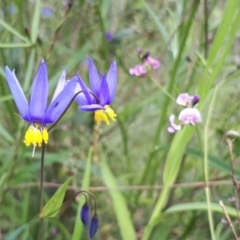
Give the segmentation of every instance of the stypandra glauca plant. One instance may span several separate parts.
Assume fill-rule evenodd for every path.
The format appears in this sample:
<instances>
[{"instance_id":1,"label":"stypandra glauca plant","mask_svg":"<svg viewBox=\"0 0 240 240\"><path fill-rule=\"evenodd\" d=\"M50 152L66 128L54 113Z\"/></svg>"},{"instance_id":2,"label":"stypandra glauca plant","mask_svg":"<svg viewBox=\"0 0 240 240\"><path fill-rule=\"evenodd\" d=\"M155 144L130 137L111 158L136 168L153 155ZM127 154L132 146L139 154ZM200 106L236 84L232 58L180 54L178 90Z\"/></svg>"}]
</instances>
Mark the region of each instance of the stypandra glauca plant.
<instances>
[{"instance_id":1,"label":"stypandra glauca plant","mask_svg":"<svg viewBox=\"0 0 240 240\"><path fill-rule=\"evenodd\" d=\"M100 76L94 64L93 60L89 57L89 80L92 88L86 86L79 73L70 80L66 80L66 73L64 69L61 75L49 106L47 106L48 100L48 74L46 61L42 60L33 82L29 102L27 99L19 83L14 70L10 70L8 66L5 67L5 74L7 81L9 87L18 110L18 117L22 120L28 122L29 126L25 134L23 141L26 146L33 146L32 157L34 157L36 147L41 147L41 164L40 187L40 212L39 217L38 240L42 239L43 231L43 218L55 215L61 207L67 186L68 180L61 186L50 200L44 206L43 199L44 162L45 156L45 147L49 140L49 133L58 122L64 115L72 103L75 101L80 105L79 110L95 113L95 119L98 125L104 122L109 125L109 118L114 121L117 115L110 106L115 96L117 83L117 67L116 62L112 63L107 74L103 74ZM80 191L64 203L74 199L77 195L82 194L85 198L85 203L81 209L80 218L84 226L88 229L89 237L93 238L97 231L99 226L99 221L97 213L97 206L95 197L90 192L84 191ZM89 195L94 201L94 213L91 218L90 205L88 199Z\"/></svg>"}]
</instances>

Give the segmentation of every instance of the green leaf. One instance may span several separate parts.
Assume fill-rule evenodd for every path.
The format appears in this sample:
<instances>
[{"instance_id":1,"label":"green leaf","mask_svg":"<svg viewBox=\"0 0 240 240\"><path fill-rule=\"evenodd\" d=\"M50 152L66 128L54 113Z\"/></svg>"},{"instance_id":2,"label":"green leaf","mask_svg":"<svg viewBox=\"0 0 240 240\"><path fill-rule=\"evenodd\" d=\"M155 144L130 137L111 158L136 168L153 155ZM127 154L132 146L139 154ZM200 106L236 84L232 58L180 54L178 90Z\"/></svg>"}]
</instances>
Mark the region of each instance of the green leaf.
<instances>
[{"instance_id":1,"label":"green leaf","mask_svg":"<svg viewBox=\"0 0 240 240\"><path fill-rule=\"evenodd\" d=\"M31 42L34 44L36 42L38 34L39 27L40 17L41 0L37 0L35 7L35 11L34 12L32 24L31 29Z\"/></svg>"},{"instance_id":2,"label":"green leaf","mask_svg":"<svg viewBox=\"0 0 240 240\"><path fill-rule=\"evenodd\" d=\"M121 239L125 240L129 240L129 239L133 240L136 239L136 236L132 221L127 206L127 204L124 198L119 190L117 190L117 186L113 175L104 157L103 156L102 163L102 174L104 181L108 188L112 189L113 187L115 191L109 191L109 193L113 201L113 206L121 233Z\"/></svg>"},{"instance_id":3,"label":"green leaf","mask_svg":"<svg viewBox=\"0 0 240 240\"><path fill-rule=\"evenodd\" d=\"M237 4L238 6L239 2L238 0L230 0L226 2L226 7L224 13L224 15L221 22L221 25L219 26L213 42L209 53L208 66L211 66L214 61L216 58L219 51L222 47L226 37L228 37L228 35L227 33L232 24L232 21L235 15L234 16L234 12L238 9Z\"/></svg>"},{"instance_id":4,"label":"green leaf","mask_svg":"<svg viewBox=\"0 0 240 240\"><path fill-rule=\"evenodd\" d=\"M0 25L7 30L12 33L12 34L16 36L27 44L30 44L28 40L28 39L23 36L8 24L0 18ZM3 45L2 42L1 45ZM21 44L20 42L19 44Z\"/></svg>"},{"instance_id":5,"label":"green leaf","mask_svg":"<svg viewBox=\"0 0 240 240\"><path fill-rule=\"evenodd\" d=\"M14 142L14 137L9 133L5 127L0 124L0 136L1 136L7 141L10 143Z\"/></svg>"},{"instance_id":6,"label":"green leaf","mask_svg":"<svg viewBox=\"0 0 240 240\"><path fill-rule=\"evenodd\" d=\"M180 169L180 168L182 161L182 157L185 151L185 149L191 137L193 132L193 128L188 126L187 125L184 129L176 134L174 140L173 138L172 146L169 151L166 162L163 175L163 179L164 185L171 186L174 182Z\"/></svg>"},{"instance_id":7,"label":"green leaf","mask_svg":"<svg viewBox=\"0 0 240 240\"><path fill-rule=\"evenodd\" d=\"M188 203L177 204L173 206L172 206L165 211L165 213L170 213L184 211L191 211L195 210L200 211L198 210L203 210L207 211L208 210L208 206L206 202L192 202ZM210 203L210 207L212 211L218 212L223 214L223 212L221 206L217 203ZM225 206L226 212L231 216L237 217L237 213L235 208L227 206Z\"/></svg>"},{"instance_id":8,"label":"green leaf","mask_svg":"<svg viewBox=\"0 0 240 240\"><path fill-rule=\"evenodd\" d=\"M0 43L0 48L25 48L30 47L33 45L30 43Z\"/></svg>"},{"instance_id":9,"label":"green leaf","mask_svg":"<svg viewBox=\"0 0 240 240\"><path fill-rule=\"evenodd\" d=\"M55 193L48 202L47 202L42 211L40 214L40 218L49 217L55 217L60 209L62 205L62 204L65 194L68 184L71 179L71 177L67 179L63 184Z\"/></svg>"}]
</instances>

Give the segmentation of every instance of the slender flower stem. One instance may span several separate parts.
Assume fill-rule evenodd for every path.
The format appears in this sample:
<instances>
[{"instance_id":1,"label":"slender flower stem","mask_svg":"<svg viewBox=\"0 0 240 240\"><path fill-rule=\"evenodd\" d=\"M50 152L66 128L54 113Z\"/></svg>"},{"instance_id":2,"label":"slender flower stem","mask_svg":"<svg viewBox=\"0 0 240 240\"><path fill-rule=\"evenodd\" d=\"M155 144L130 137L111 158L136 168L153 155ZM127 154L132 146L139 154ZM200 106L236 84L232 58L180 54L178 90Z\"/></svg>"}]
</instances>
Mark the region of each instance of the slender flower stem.
<instances>
[{"instance_id":1,"label":"slender flower stem","mask_svg":"<svg viewBox=\"0 0 240 240\"><path fill-rule=\"evenodd\" d=\"M161 91L173 101L175 101L175 99L161 86L152 76L148 75L150 79L154 82Z\"/></svg>"},{"instance_id":2,"label":"slender flower stem","mask_svg":"<svg viewBox=\"0 0 240 240\"><path fill-rule=\"evenodd\" d=\"M204 0L204 42L205 40L204 49L204 55L207 60L208 54L208 4L207 0Z\"/></svg>"},{"instance_id":3,"label":"slender flower stem","mask_svg":"<svg viewBox=\"0 0 240 240\"><path fill-rule=\"evenodd\" d=\"M48 132L59 122L68 109L74 100L77 96L79 94L83 92L84 91L78 91L73 97L72 99L64 111L58 119L48 128ZM98 102L99 100L96 95L95 95L92 93L90 93Z\"/></svg>"},{"instance_id":4,"label":"slender flower stem","mask_svg":"<svg viewBox=\"0 0 240 240\"><path fill-rule=\"evenodd\" d=\"M41 213L41 212L43 208L43 188L44 172L44 160L45 148L45 144L43 141L42 145L41 158L41 162L40 179L40 208L39 212ZM43 219L41 217L40 219L38 233L38 240L42 239L41 238L42 228Z\"/></svg>"},{"instance_id":5,"label":"slender flower stem","mask_svg":"<svg viewBox=\"0 0 240 240\"><path fill-rule=\"evenodd\" d=\"M60 31L62 27L67 19L68 13L69 13L71 9L73 4L73 0L69 0L67 3L67 8L65 12L62 20L59 25L55 31L54 35L53 40L49 48L48 53L47 59L49 58L51 54L53 49L58 37Z\"/></svg>"},{"instance_id":6,"label":"slender flower stem","mask_svg":"<svg viewBox=\"0 0 240 240\"><path fill-rule=\"evenodd\" d=\"M236 240L238 240L239 239L233 225L231 220L228 214L222 201L219 201L219 203L222 209L227 220L229 225Z\"/></svg>"},{"instance_id":7,"label":"slender flower stem","mask_svg":"<svg viewBox=\"0 0 240 240\"><path fill-rule=\"evenodd\" d=\"M236 211L238 218L238 224L240 230L240 222L239 205L239 200L238 195L239 189L239 185L237 181L237 177L236 176L234 163L233 148L232 144L233 140L232 140L226 136L226 139L225 139L229 154L231 167L232 176L232 180L234 191L234 199L233 204L236 210Z\"/></svg>"},{"instance_id":8,"label":"slender flower stem","mask_svg":"<svg viewBox=\"0 0 240 240\"><path fill-rule=\"evenodd\" d=\"M84 91L78 91L73 97L72 99L64 111L58 119L48 128L48 132L59 122L68 109L74 100L77 96L79 94Z\"/></svg>"},{"instance_id":9,"label":"slender flower stem","mask_svg":"<svg viewBox=\"0 0 240 240\"><path fill-rule=\"evenodd\" d=\"M86 195L84 194L87 194L91 196L94 202L94 205L95 215L97 215L97 204L96 200L94 196L91 192L86 191L82 190L84 191L79 191L73 195L67 200L62 204L60 208L55 210L55 211L49 213L49 215L51 215L56 212L60 210L58 209L61 209L64 205L68 204L68 203L76 198L76 196L83 194L86 200Z\"/></svg>"}]
</instances>

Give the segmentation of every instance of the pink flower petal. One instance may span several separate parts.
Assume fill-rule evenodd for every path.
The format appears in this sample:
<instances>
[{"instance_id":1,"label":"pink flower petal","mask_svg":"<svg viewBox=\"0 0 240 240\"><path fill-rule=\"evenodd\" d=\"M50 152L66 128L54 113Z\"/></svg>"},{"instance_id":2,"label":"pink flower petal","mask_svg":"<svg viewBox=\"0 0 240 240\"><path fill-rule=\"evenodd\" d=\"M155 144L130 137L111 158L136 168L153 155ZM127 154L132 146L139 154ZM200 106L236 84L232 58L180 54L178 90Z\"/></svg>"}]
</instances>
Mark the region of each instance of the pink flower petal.
<instances>
[{"instance_id":1,"label":"pink flower petal","mask_svg":"<svg viewBox=\"0 0 240 240\"><path fill-rule=\"evenodd\" d=\"M181 125L179 125L175 124L174 119L175 117L176 116L172 115L169 117L169 121L170 125L168 128L168 132L173 133L180 130L181 129Z\"/></svg>"},{"instance_id":2,"label":"pink flower petal","mask_svg":"<svg viewBox=\"0 0 240 240\"><path fill-rule=\"evenodd\" d=\"M200 112L195 108L186 108L182 110L179 115L178 119L184 124L188 124L195 125L195 123L200 122L202 121Z\"/></svg>"}]
</instances>

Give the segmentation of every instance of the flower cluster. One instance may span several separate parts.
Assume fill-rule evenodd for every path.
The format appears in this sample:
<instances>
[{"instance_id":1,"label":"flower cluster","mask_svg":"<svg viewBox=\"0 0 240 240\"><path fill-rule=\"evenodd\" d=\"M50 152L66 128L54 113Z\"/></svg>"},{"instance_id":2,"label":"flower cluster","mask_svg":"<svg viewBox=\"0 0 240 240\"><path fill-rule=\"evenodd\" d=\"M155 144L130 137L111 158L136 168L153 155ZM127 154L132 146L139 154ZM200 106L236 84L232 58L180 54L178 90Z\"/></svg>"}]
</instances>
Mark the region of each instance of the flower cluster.
<instances>
[{"instance_id":1,"label":"flower cluster","mask_svg":"<svg viewBox=\"0 0 240 240\"><path fill-rule=\"evenodd\" d=\"M175 124L174 120L175 116L173 115L171 115L169 119L170 125L168 128L168 132L173 133L182 129L183 126L187 124L194 125L198 122L201 122L201 115L199 111L195 108L194 107L200 100L199 96L197 95L191 96L187 93L183 93L178 96L177 101L176 99L177 104L181 105L185 107L180 113L178 117L178 119L180 122L180 124Z\"/></svg>"},{"instance_id":2,"label":"flower cluster","mask_svg":"<svg viewBox=\"0 0 240 240\"><path fill-rule=\"evenodd\" d=\"M138 55L140 59L143 63L137 65L132 68L129 69L129 73L132 75L139 76L145 76L148 72L149 71L153 69L157 69L161 66L160 61L157 60L152 57L151 57L149 52L146 52L143 56L142 54L142 50L140 49L138 49Z\"/></svg>"},{"instance_id":3,"label":"flower cluster","mask_svg":"<svg viewBox=\"0 0 240 240\"><path fill-rule=\"evenodd\" d=\"M8 84L18 109L21 118L28 122L30 125L25 134L24 142L26 146L33 145L33 155L36 147L48 143L48 135L47 124L53 124L60 119L77 94L75 101L81 105L79 109L83 111L95 112L95 120L99 123L103 121L107 124L109 124L108 117L114 121L117 116L110 106L115 96L117 81L117 66L115 62L112 63L107 75L102 74L100 77L94 64L91 58L89 58L89 77L91 86L91 90L86 86L79 74L71 79L67 81L65 71L63 70L51 102L47 108L48 96L48 84L47 65L43 59L41 63L32 85L30 101L28 102L16 77L15 72L10 70L9 67L5 67L5 72Z\"/></svg>"}]
</instances>

